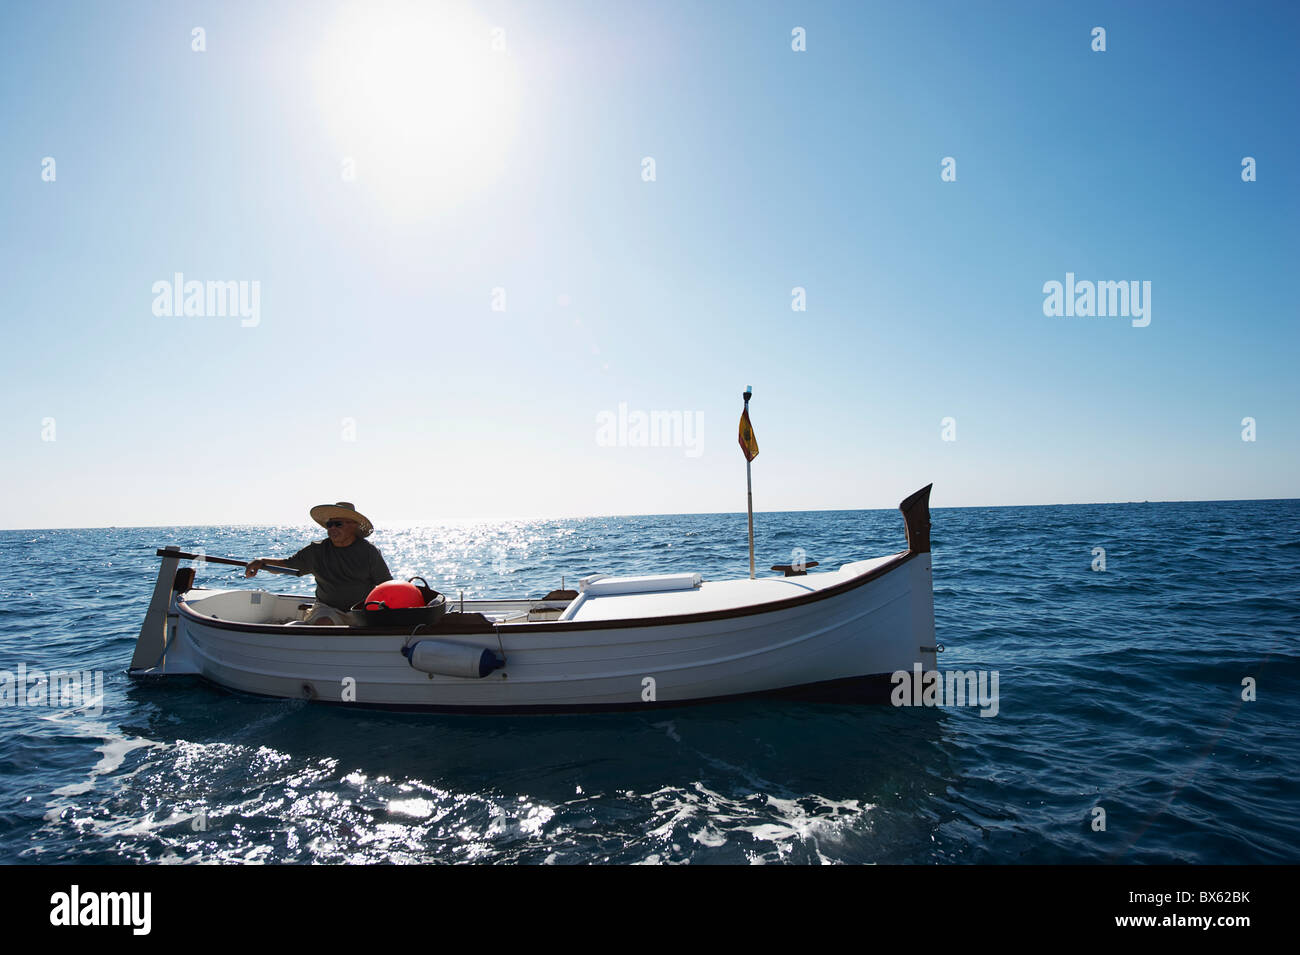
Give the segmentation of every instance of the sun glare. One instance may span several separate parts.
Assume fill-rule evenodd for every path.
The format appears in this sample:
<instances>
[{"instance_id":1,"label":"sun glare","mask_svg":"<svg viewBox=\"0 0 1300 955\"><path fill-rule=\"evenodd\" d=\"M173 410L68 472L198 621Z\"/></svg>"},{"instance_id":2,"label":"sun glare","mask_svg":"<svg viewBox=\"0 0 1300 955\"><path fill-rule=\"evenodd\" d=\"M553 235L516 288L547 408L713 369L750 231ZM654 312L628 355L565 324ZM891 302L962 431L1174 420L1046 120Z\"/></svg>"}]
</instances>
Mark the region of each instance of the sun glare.
<instances>
[{"instance_id":1,"label":"sun glare","mask_svg":"<svg viewBox=\"0 0 1300 955\"><path fill-rule=\"evenodd\" d=\"M463 7L450 4L385 3L344 8L328 31L316 58L316 84L324 124L339 145L342 176L374 194L396 214L420 215L454 206L490 184L503 170L516 124L518 85L504 33Z\"/></svg>"}]
</instances>

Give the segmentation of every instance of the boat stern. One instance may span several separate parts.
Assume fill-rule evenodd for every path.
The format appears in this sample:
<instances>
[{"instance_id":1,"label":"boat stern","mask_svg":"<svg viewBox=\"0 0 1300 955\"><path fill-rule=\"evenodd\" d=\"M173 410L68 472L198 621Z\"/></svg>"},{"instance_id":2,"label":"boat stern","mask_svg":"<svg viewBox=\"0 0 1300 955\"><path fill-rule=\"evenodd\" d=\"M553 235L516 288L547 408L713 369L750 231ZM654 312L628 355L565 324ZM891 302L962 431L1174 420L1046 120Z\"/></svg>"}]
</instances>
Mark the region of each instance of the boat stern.
<instances>
[{"instance_id":1,"label":"boat stern","mask_svg":"<svg viewBox=\"0 0 1300 955\"><path fill-rule=\"evenodd\" d=\"M176 596L189 591L193 585L195 573L193 568L180 568L179 548L173 545L159 552L161 563L155 585L137 641L128 672L131 677L149 677L200 673L196 664L178 627Z\"/></svg>"}]
</instances>

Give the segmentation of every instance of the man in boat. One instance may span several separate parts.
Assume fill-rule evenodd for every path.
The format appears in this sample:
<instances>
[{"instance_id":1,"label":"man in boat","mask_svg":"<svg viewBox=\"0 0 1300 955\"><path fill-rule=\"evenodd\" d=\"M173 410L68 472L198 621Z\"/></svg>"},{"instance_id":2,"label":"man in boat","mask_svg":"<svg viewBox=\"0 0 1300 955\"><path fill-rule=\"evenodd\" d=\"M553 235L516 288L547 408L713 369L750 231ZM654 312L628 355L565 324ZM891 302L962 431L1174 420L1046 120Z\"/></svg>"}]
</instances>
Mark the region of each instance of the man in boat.
<instances>
[{"instance_id":1,"label":"man in boat","mask_svg":"<svg viewBox=\"0 0 1300 955\"><path fill-rule=\"evenodd\" d=\"M305 621L315 624L350 625L357 622L348 610L365 599L375 586L393 578L379 550L365 539L373 532L373 525L348 502L316 505L310 511L311 518L327 530L327 539L310 543L288 559L258 558L247 565L245 575L252 578L263 566L276 566L314 575L317 583L316 600Z\"/></svg>"}]
</instances>

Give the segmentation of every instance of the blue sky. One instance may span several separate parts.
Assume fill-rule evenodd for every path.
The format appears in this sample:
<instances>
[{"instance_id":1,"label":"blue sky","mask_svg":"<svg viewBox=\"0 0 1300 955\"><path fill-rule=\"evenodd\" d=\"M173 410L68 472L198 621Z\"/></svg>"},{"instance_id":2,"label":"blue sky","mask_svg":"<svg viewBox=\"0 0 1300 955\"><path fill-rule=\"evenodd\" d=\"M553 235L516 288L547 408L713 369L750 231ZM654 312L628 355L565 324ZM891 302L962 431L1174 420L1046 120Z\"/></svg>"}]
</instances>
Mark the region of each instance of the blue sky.
<instances>
[{"instance_id":1,"label":"blue sky","mask_svg":"<svg viewBox=\"0 0 1300 955\"><path fill-rule=\"evenodd\" d=\"M887 507L932 480L936 506L1300 497L1296 345L1298 9L1293 4L620 4L502 2L478 4L61 4L6 8L0 39L0 241L5 262L0 323L7 354L0 431L6 449L0 527L300 521L316 502L351 499L376 521L744 510L744 461L734 437L745 384L754 385L756 510ZM1151 282L1151 319L1044 316L1044 282L1078 280ZM258 282L258 318L154 315L155 282ZM680 412L701 424L694 446L622 446L597 439L598 419L623 405L631 412ZM1241 181L1244 156L1256 158L1257 181ZM940 181L943 157L955 159L956 181ZM1106 52L1091 50L1095 26L1106 28ZM806 311L791 310L793 288L806 289ZM793 28L806 31L806 51L791 50ZM1242 441L1244 417L1255 418L1255 441Z\"/></svg>"}]
</instances>

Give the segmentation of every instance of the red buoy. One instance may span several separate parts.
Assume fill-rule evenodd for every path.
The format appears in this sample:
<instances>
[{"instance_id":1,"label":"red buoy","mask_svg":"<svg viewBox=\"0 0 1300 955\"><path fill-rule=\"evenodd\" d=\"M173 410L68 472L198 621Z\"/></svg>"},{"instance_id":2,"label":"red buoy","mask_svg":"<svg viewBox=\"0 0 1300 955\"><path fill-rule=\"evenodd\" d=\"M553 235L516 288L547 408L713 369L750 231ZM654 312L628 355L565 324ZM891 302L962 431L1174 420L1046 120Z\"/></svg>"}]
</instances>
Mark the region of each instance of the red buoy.
<instances>
[{"instance_id":1,"label":"red buoy","mask_svg":"<svg viewBox=\"0 0 1300 955\"><path fill-rule=\"evenodd\" d=\"M381 600L387 609L416 608L424 606L424 599L418 587L412 583L392 580L380 584L373 588L365 600L366 609L380 609L377 605Z\"/></svg>"}]
</instances>

